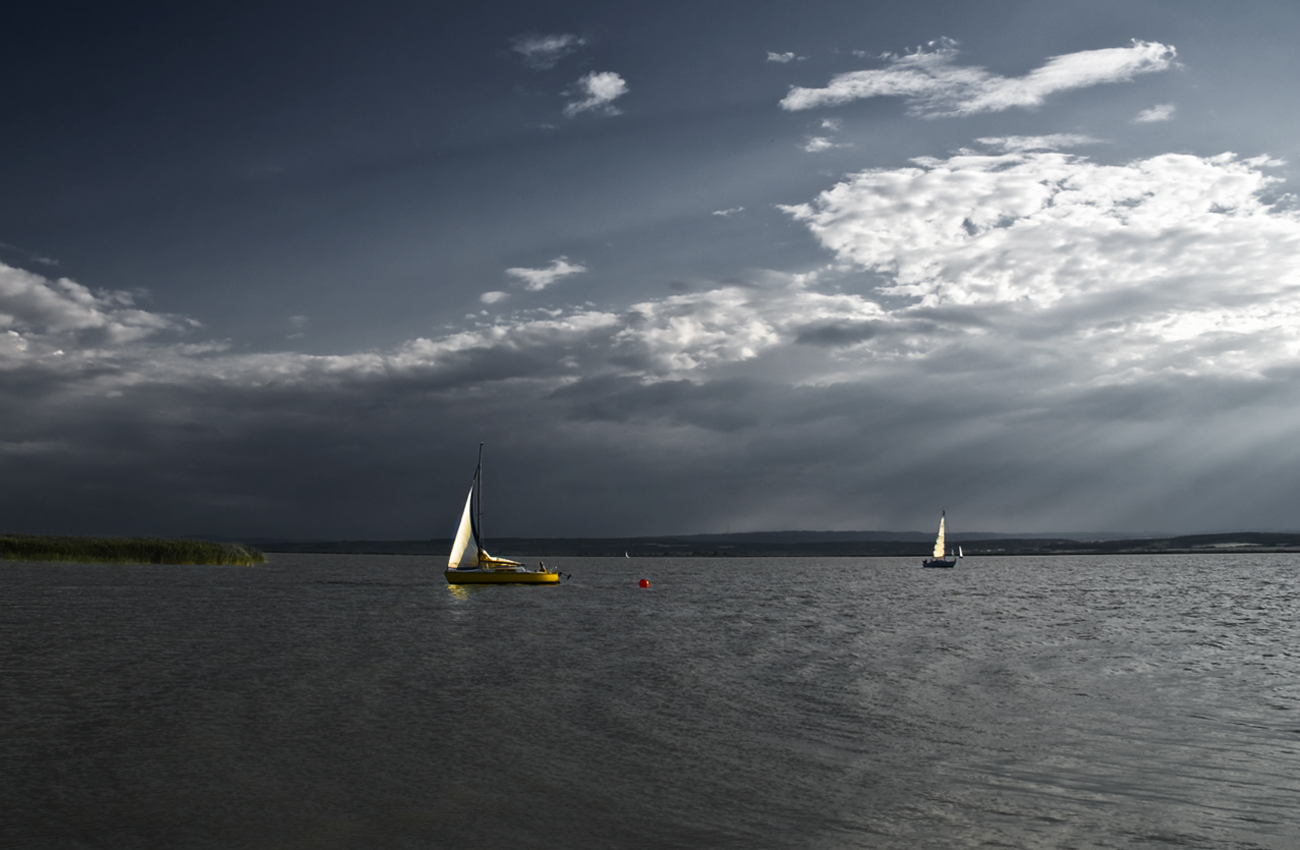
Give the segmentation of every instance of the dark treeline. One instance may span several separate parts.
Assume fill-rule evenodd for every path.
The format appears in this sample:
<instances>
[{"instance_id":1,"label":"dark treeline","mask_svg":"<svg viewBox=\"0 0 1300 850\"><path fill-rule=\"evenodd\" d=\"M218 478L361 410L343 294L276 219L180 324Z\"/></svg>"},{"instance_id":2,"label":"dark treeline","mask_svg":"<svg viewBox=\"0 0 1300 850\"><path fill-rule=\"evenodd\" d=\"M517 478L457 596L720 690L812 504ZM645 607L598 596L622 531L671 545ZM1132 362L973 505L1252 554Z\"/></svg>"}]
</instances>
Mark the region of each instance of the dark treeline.
<instances>
[{"instance_id":1,"label":"dark treeline","mask_svg":"<svg viewBox=\"0 0 1300 850\"><path fill-rule=\"evenodd\" d=\"M228 565L247 566L265 561L264 555L257 549L239 544L180 539L150 538L113 538L0 534L0 560L55 561L94 563L193 565Z\"/></svg>"}]
</instances>

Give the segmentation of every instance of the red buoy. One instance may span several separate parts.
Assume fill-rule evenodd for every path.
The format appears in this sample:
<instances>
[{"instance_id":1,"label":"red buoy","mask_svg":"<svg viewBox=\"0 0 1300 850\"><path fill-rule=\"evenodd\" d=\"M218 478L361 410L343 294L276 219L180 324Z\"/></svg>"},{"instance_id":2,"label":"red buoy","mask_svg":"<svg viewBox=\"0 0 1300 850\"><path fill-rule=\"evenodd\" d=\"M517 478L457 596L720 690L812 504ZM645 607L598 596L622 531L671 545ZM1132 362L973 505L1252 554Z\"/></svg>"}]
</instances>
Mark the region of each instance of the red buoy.
<instances>
[{"instance_id":1,"label":"red buoy","mask_svg":"<svg viewBox=\"0 0 1300 850\"><path fill-rule=\"evenodd\" d=\"M641 578L638 583L640 588L648 588L650 585L649 579Z\"/></svg>"}]
</instances>

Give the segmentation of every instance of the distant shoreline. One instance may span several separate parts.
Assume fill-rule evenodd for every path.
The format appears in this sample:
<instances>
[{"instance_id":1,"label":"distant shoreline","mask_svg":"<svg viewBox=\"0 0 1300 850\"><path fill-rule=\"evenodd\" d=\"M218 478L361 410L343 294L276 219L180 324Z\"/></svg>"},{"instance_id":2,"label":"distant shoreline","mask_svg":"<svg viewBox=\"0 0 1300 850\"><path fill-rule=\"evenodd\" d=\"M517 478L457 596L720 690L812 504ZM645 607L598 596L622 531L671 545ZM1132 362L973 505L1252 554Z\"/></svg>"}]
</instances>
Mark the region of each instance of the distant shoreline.
<instances>
[{"instance_id":1,"label":"distant shoreline","mask_svg":"<svg viewBox=\"0 0 1300 850\"><path fill-rule=\"evenodd\" d=\"M256 548L234 543L218 543L197 540L141 537L131 538L27 535L21 534L0 534L0 560L114 564L175 565L214 565L249 566L266 561L264 554Z\"/></svg>"},{"instance_id":2,"label":"distant shoreline","mask_svg":"<svg viewBox=\"0 0 1300 850\"><path fill-rule=\"evenodd\" d=\"M523 558L539 556L654 557L922 557L931 555L932 538L906 533L774 532L758 534L609 538L495 538L490 543L493 551ZM1300 552L1300 533L1240 532L1167 537L1078 541L1062 537L1045 538L948 536L950 551L960 545L966 556L1169 554L1204 554ZM257 541L260 548L268 553L445 555L450 549L450 538L418 541Z\"/></svg>"},{"instance_id":3,"label":"distant shoreline","mask_svg":"<svg viewBox=\"0 0 1300 850\"><path fill-rule=\"evenodd\" d=\"M721 558L788 557L929 557L932 543L921 534L874 532L766 532L749 534L611 538L497 538L491 541L492 550L519 558L548 557ZM450 551L451 539L416 540L258 541L258 546L187 539L56 536L0 534L0 560L114 564L219 565L249 566L267 561L264 553L332 554L382 554L439 557ZM1063 537L1035 538L954 535L949 537L949 550L960 546L967 557L1054 555L1205 554L1300 553L1300 533L1239 532L1202 535L1081 541Z\"/></svg>"}]
</instances>

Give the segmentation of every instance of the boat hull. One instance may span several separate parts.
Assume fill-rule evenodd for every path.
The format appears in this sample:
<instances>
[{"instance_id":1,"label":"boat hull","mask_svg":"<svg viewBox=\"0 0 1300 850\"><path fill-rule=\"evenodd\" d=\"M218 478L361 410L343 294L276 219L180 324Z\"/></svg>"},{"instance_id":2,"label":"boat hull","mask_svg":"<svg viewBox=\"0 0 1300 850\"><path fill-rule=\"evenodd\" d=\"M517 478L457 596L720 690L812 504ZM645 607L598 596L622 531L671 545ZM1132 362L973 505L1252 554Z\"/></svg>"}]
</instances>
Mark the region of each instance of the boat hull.
<instances>
[{"instance_id":1,"label":"boat hull","mask_svg":"<svg viewBox=\"0 0 1300 850\"><path fill-rule=\"evenodd\" d=\"M533 572L525 571L519 572L508 570L447 569L444 573L449 584L497 584L501 583L516 584L557 584L561 578L559 572Z\"/></svg>"},{"instance_id":2,"label":"boat hull","mask_svg":"<svg viewBox=\"0 0 1300 850\"><path fill-rule=\"evenodd\" d=\"M956 566L956 559L941 558L931 558L923 560L922 565L925 568L952 568Z\"/></svg>"}]
</instances>

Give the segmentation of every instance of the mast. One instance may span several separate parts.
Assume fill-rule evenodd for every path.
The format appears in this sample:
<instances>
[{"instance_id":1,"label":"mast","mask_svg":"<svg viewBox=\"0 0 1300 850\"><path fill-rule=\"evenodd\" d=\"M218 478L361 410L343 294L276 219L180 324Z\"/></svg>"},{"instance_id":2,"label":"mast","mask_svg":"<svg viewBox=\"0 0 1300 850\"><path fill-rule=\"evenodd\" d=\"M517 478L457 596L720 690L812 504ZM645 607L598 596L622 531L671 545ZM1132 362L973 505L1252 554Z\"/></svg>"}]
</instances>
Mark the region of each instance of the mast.
<instances>
[{"instance_id":1,"label":"mast","mask_svg":"<svg viewBox=\"0 0 1300 850\"><path fill-rule=\"evenodd\" d=\"M477 521L477 542L480 552L483 552L483 537L481 519L482 462L482 458L484 443L480 441L478 456L478 460L475 475L477 495L477 505L476 509Z\"/></svg>"}]
</instances>

